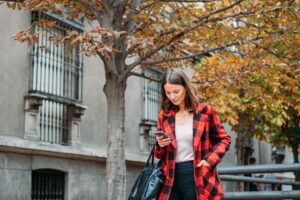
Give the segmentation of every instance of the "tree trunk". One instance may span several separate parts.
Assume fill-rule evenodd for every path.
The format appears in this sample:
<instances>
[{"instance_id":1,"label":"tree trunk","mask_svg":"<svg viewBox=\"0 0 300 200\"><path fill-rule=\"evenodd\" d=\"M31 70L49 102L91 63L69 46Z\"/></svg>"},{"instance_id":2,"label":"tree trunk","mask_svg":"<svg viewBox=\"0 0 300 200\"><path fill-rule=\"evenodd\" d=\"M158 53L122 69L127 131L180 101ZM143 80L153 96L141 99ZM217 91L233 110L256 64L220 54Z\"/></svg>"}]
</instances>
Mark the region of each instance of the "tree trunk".
<instances>
[{"instance_id":1,"label":"tree trunk","mask_svg":"<svg viewBox=\"0 0 300 200\"><path fill-rule=\"evenodd\" d=\"M242 138L241 133L237 135L236 142L237 159L237 164L238 166L243 165L244 165L243 147L244 145L243 136Z\"/></svg>"},{"instance_id":2,"label":"tree trunk","mask_svg":"<svg viewBox=\"0 0 300 200\"><path fill-rule=\"evenodd\" d=\"M107 149L106 172L107 191L106 198L108 200L124 200L126 195L126 176L125 153L124 143L125 135L125 131L124 127L125 121L125 99L126 79L118 84L118 76L114 74L109 74L106 78L106 82L103 90L106 95L107 101L107 117L108 121L107 130Z\"/></svg>"},{"instance_id":3,"label":"tree trunk","mask_svg":"<svg viewBox=\"0 0 300 200\"><path fill-rule=\"evenodd\" d=\"M299 163L299 158L298 160L299 152L298 154L299 144L295 143L291 146L292 148L292 150L294 159L294 163Z\"/></svg>"},{"instance_id":4,"label":"tree trunk","mask_svg":"<svg viewBox=\"0 0 300 200\"><path fill-rule=\"evenodd\" d=\"M245 127L244 120L244 115L240 113L239 116L239 123L237 129L236 147L237 157L237 166L245 165L244 164L244 155L243 151L245 139L244 134L245 134L245 130L244 125ZM244 183L242 182L237 182L237 190L240 191L244 191Z\"/></svg>"},{"instance_id":5,"label":"tree trunk","mask_svg":"<svg viewBox=\"0 0 300 200\"><path fill-rule=\"evenodd\" d=\"M243 165L243 159L244 161L243 153L243 149L244 143L242 135L243 134L239 132L237 135L236 141L236 145L237 159L237 164L238 166ZM242 182L237 182L237 187L238 191L242 191L244 190L244 186Z\"/></svg>"},{"instance_id":6,"label":"tree trunk","mask_svg":"<svg viewBox=\"0 0 300 200\"><path fill-rule=\"evenodd\" d=\"M298 158L299 154L298 150L299 148L299 144L297 143L295 143L291 145L294 159L294 163L299 163L299 159ZM298 172L295 172L295 181L300 181L300 171L296 171ZM293 186L293 190L300 190L300 186L295 186L297 185Z\"/></svg>"}]
</instances>

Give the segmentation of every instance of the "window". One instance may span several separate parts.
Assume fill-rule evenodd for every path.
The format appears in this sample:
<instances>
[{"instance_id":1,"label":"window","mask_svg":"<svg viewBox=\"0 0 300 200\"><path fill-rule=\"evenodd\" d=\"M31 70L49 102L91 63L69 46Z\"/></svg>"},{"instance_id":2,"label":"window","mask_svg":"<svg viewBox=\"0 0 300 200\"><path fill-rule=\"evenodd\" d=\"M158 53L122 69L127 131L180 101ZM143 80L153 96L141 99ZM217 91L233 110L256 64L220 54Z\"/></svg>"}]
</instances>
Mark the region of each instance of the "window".
<instances>
[{"instance_id":1,"label":"window","mask_svg":"<svg viewBox=\"0 0 300 200\"><path fill-rule=\"evenodd\" d=\"M31 199L34 200L48 200L52 199L59 200L64 200L65 186L65 173L60 171L49 169L39 169L37 170L33 170L32 173L32 180L31 195Z\"/></svg>"},{"instance_id":2,"label":"window","mask_svg":"<svg viewBox=\"0 0 300 200\"><path fill-rule=\"evenodd\" d=\"M68 125L67 110L67 106L61 103L57 103L50 100L43 100L43 103L41 107L40 105L39 112L39 122L40 140L45 142L62 144L67 143L68 139Z\"/></svg>"},{"instance_id":3,"label":"window","mask_svg":"<svg viewBox=\"0 0 300 200\"><path fill-rule=\"evenodd\" d=\"M157 124L157 119L160 108L160 82L156 82L151 80L145 79L143 79L143 90L142 94L143 102L143 117L141 125L143 127L143 137L146 138L147 142L146 143L147 145L143 147L143 149L149 151L155 143L155 139L153 134L156 130ZM147 77L152 77L156 79L160 78L162 74L163 73L159 71L154 69L149 69L144 72Z\"/></svg>"},{"instance_id":4,"label":"window","mask_svg":"<svg viewBox=\"0 0 300 200\"><path fill-rule=\"evenodd\" d=\"M81 30L60 20L54 18L47 14L33 12L33 21L41 18L49 20L55 20L56 22L55 28L49 30L41 29L37 26L35 29L39 36L39 43L33 45L32 56L30 92L40 93L78 101L82 101L82 74L83 70L82 65L82 56L79 55L79 48L73 49L71 59L65 52L63 44L57 46L51 43L48 39L51 35L65 36L66 31L76 30L81 32ZM44 49L38 48L42 46L46 47Z\"/></svg>"},{"instance_id":5,"label":"window","mask_svg":"<svg viewBox=\"0 0 300 200\"><path fill-rule=\"evenodd\" d=\"M66 33L66 31L70 31L74 30L81 31L75 22L64 21L50 14L33 12L33 21L42 18L48 20L55 20L56 22L54 29L48 30L42 29L36 26L34 31L38 33L39 42L32 47L31 62L30 73L31 71L29 94L40 94L60 101L54 101L50 99L44 99L39 109L37 120L39 124L37 130L39 133L40 140L46 142L64 144L68 142L69 127L68 110L67 102L81 102L82 100L83 59L77 47L72 50L72 57L70 57L65 53L64 44L56 46L48 40L49 36L56 35L63 37ZM46 47L41 50L40 46Z\"/></svg>"}]
</instances>

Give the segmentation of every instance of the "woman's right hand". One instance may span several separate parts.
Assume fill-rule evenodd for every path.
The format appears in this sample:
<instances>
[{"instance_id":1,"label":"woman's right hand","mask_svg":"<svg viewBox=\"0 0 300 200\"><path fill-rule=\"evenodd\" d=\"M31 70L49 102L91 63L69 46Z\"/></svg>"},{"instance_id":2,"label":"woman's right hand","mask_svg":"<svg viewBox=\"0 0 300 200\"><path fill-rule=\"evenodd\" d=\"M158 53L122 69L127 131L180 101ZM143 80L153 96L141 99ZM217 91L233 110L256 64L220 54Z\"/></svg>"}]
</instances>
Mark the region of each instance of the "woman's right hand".
<instances>
[{"instance_id":1,"label":"woman's right hand","mask_svg":"<svg viewBox=\"0 0 300 200\"><path fill-rule=\"evenodd\" d=\"M172 138L165 138L162 136L157 136L156 139L160 148L162 148L170 144L172 140L170 139Z\"/></svg>"}]
</instances>

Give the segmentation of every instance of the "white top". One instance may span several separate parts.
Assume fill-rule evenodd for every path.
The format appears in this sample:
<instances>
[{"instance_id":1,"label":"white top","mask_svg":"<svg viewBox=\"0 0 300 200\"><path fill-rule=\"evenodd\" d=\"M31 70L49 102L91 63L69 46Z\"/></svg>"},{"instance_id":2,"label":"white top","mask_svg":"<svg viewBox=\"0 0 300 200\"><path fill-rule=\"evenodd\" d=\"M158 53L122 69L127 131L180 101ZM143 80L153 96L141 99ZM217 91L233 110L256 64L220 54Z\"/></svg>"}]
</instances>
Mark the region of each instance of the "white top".
<instances>
[{"instance_id":1,"label":"white top","mask_svg":"<svg viewBox=\"0 0 300 200\"><path fill-rule=\"evenodd\" d=\"M189 119L183 122L185 123L179 124L175 123L176 145L177 147L176 150L176 158L175 162L179 163L180 162L191 161L194 159L193 142L193 115L190 116L192 117L187 118Z\"/></svg>"}]
</instances>

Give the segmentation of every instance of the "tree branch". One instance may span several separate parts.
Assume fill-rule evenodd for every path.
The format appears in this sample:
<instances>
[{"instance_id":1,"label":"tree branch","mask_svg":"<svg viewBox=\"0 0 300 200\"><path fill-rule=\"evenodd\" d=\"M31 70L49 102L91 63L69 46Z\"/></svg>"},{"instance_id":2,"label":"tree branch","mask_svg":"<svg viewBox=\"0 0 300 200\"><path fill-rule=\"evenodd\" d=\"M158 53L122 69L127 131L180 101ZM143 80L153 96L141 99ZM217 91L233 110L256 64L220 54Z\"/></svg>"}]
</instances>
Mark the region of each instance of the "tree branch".
<instances>
[{"instance_id":1,"label":"tree branch","mask_svg":"<svg viewBox=\"0 0 300 200\"><path fill-rule=\"evenodd\" d=\"M174 58L157 61L153 61L147 62L148 61L143 62L141 61L148 58L159 51L160 50L165 46L170 45L172 42L181 37L187 33L195 29L195 27L192 27L192 28L186 31L181 32L176 35L170 40L165 44L163 44L156 49L155 49L142 58L139 59L134 63L128 66L129 70L131 67L132 69L136 66L133 65L144 64L156 64L165 62L170 61L175 61L193 58L195 57L204 55L210 52L212 52L220 50L230 46L236 45L245 41L258 40L262 38L258 37L248 40L240 41L218 47L205 51L195 54L178 58ZM239 15L241 14L239 13L231 15L227 16L226 16L216 19L210 20L205 23L210 22L222 20L226 18L228 18Z\"/></svg>"},{"instance_id":2,"label":"tree branch","mask_svg":"<svg viewBox=\"0 0 300 200\"><path fill-rule=\"evenodd\" d=\"M127 20L125 22L125 27L124 31L125 29L128 33L130 29L131 30L134 25L133 21L135 20L132 20L133 16L138 12L140 12L136 9L139 4L143 2L143 0L131 0L130 4L127 6L129 6L128 10L129 8L129 14L128 12Z\"/></svg>"},{"instance_id":3,"label":"tree branch","mask_svg":"<svg viewBox=\"0 0 300 200\"><path fill-rule=\"evenodd\" d=\"M131 71L129 74L130 77L131 75L147 79L148 80L156 82L161 82L161 79L151 77L147 76L143 73L139 73ZM207 82L212 83L222 80L231 79L235 78L232 76L225 76L227 77L223 77L218 79L209 80L207 81L191 80L192 83L199 84L206 84Z\"/></svg>"},{"instance_id":4,"label":"tree branch","mask_svg":"<svg viewBox=\"0 0 300 200\"><path fill-rule=\"evenodd\" d=\"M224 77L216 79L206 81L192 80L191 81L192 83L199 84L213 83L221 80L233 79L235 77L231 76L227 76L225 77Z\"/></svg>"},{"instance_id":5,"label":"tree branch","mask_svg":"<svg viewBox=\"0 0 300 200\"><path fill-rule=\"evenodd\" d=\"M170 44L177 39L188 33L205 24L206 23L210 22L214 22L226 19L227 18L235 17L239 15L249 14L251 12L243 12L237 13L230 15L218 18L213 19L211 20L207 20L210 16L214 15L220 12L222 12L231 8L241 3L244 0L240 0L224 8L222 8L205 16L201 17L195 25L189 28L178 33L174 36L167 42L154 49L148 53L142 58L141 57L134 63L128 66L128 70L126 70L126 74L136 66L140 64L141 61L146 59L150 57L154 54L156 53L164 47Z\"/></svg>"},{"instance_id":6,"label":"tree branch","mask_svg":"<svg viewBox=\"0 0 300 200\"><path fill-rule=\"evenodd\" d=\"M116 7L114 9L115 16L114 19L114 29L119 31L123 30L122 23L123 23L124 19L124 15L126 11L126 9L128 5L129 0L124 0L120 1L116 1L114 2L114 6L112 7ZM125 24L126 22L126 21L124 22ZM132 1L131 2L132 4Z\"/></svg>"},{"instance_id":7,"label":"tree branch","mask_svg":"<svg viewBox=\"0 0 300 200\"><path fill-rule=\"evenodd\" d=\"M166 2L182 3L202 3L217 2L222 1L220 0L158 0L153 2L152 2L144 6L139 8L138 10L141 11L146 9L157 3L164 2L168 3Z\"/></svg>"},{"instance_id":8,"label":"tree branch","mask_svg":"<svg viewBox=\"0 0 300 200\"><path fill-rule=\"evenodd\" d=\"M263 27L258 26L247 22L243 20L239 19L238 22L241 22L250 27L253 27L258 29L262 29Z\"/></svg>"},{"instance_id":9,"label":"tree branch","mask_svg":"<svg viewBox=\"0 0 300 200\"><path fill-rule=\"evenodd\" d=\"M148 80L156 82L161 82L161 80L159 79L147 76L143 73L132 72L132 70L129 74L130 77L131 75L147 79Z\"/></svg>"},{"instance_id":10,"label":"tree branch","mask_svg":"<svg viewBox=\"0 0 300 200\"><path fill-rule=\"evenodd\" d=\"M172 62L181 60L192 59L196 57L202 57L202 56L212 52L218 51L226 48L231 46L239 44L239 42L235 42L230 44L229 44L214 48L211 48L207 50L199 52L199 53L194 54L186 56L185 56L174 58L165 59L156 61L142 61L141 64L149 65L153 65L162 63L167 62Z\"/></svg>"},{"instance_id":11,"label":"tree branch","mask_svg":"<svg viewBox=\"0 0 300 200\"><path fill-rule=\"evenodd\" d=\"M88 8L93 14L96 18L99 24L103 23L102 22L102 18L99 14L97 10L95 9L93 5L87 2L85 2L82 0L78 0L78 2L82 4ZM101 5L103 6L102 2Z\"/></svg>"},{"instance_id":12,"label":"tree branch","mask_svg":"<svg viewBox=\"0 0 300 200\"><path fill-rule=\"evenodd\" d=\"M200 24L197 24L197 26L194 26L189 29L183 31L177 34L166 43L165 43L161 45L157 48L151 51L143 57L140 57L136 62L131 64L132 65L128 65L128 70L126 71L130 71L131 70L138 65L141 64L142 60L144 60L150 57L156 53L164 47L171 44L173 42L177 39L190 32L202 25L209 22L214 22L222 20L240 15L247 14L249 14L249 12L240 12L242 13L238 13L230 15L215 19L205 21ZM210 53L208 52L202 52L204 53L200 53L200 55L197 54L192 56L187 56L183 59L193 58L191 57L200 56L202 54ZM241 42L236 42L232 44L229 45L232 46L237 44ZM225 47L221 47L221 49L228 47L227 44ZM166 62L167 61L163 61L159 63ZM172 60L174 61L179 60L175 58L176 60ZM211 50L214 51L219 50L217 49L215 50ZM218 48L220 48L219 46ZM145 64L144 62L143 64Z\"/></svg>"},{"instance_id":13,"label":"tree branch","mask_svg":"<svg viewBox=\"0 0 300 200\"><path fill-rule=\"evenodd\" d=\"M271 54L279 58L280 59L282 59L282 56L278 54L277 54L269 49L258 44L254 42L252 42L255 46L264 50L265 51L266 51Z\"/></svg>"},{"instance_id":14,"label":"tree branch","mask_svg":"<svg viewBox=\"0 0 300 200\"><path fill-rule=\"evenodd\" d=\"M244 1L245 0L240 0L230 5L228 5L228 6L215 11L216 12L213 12L205 16L201 17L198 21L201 21L205 19L209 18L209 17L221 12L223 12L232 8L238 5Z\"/></svg>"},{"instance_id":15,"label":"tree branch","mask_svg":"<svg viewBox=\"0 0 300 200\"><path fill-rule=\"evenodd\" d=\"M237 5L239 5L243 0L239 0L234 3L227 6L200 18L195 25L187 29L182 31L171 38L168 42L161 45L155 49L146 54L142 59L141 57L134 63L133 63L127 67L126 73L127 73L133 69L135 67L141 63L141 61L146 59L150 57L154 54L156 53L164 47L170 44L177 39L188 33L205 24L205 23L212 22L220 21L229 18L238 16L240 15L249 14L252 12L241 12L230 15L225 16L223 17L217 18L210 20L206 20L210 17L218 13L223 12L236 6ZM169 34L174 32L174 30L172 30L165 33L160 34L158 37L160 37L163 35ZM137 47L140 45L136 45L135 48L131 48L130 51L131 52ZM130 53L126 53L127 55Z\"/></svg>"}]
</instances>

